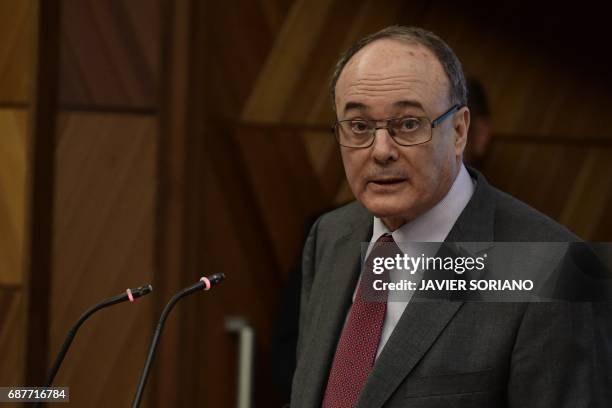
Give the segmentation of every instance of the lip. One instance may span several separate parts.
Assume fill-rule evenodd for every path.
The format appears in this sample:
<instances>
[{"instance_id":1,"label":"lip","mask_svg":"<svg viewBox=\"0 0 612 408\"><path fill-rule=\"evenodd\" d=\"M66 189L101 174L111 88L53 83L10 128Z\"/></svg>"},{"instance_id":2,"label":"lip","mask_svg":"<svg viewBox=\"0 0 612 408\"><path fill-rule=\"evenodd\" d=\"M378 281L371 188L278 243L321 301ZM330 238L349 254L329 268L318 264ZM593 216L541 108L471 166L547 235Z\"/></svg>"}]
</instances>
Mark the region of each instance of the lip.
<instances>
[{"instance_id":1,"label":"lip","mask_svg":"<svg viewBox=\"0 0 612 408\"><path fill-rule=\"evenodd\" d=\"M408 180L404 178L397 178L383 178L379 179L369 180L367 184L371 188L376 192L386 192L394 190L400 188Z\"/></svg>"},{"instance_id":2,"label":"lip","mask_svg":"<svg viewBox=\"0 0 612 408\"><path fill-rule=\"evenodd\" d=\"M373 179L368 182L383 185L390 185L400 183L406 181L406 178L392 177L393 178L389 178Z\"/></svg>"}]
</instances>

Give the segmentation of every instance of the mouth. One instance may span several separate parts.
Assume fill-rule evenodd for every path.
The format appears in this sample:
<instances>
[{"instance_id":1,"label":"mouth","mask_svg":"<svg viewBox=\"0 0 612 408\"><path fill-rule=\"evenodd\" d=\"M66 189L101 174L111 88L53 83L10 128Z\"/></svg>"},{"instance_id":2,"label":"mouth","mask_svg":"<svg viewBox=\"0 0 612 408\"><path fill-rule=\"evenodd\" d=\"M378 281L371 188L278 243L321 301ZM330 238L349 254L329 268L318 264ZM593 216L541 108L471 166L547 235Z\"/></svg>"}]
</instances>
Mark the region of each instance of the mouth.
<instances>
[{"instance_id":1,"label":"mouth","mask_svg":"<svg viewBox=\"0 0 612 408\"><path fill-rule=\"evenodd\" d=\"M368 182L369 185L374 188L374 191L383 192L395 189L403 185L407 180L406 178L396 177L388 177L384 178L373 179Z\"/></svg>"},{"instance_id":2,"label":"mouth","mask_svg":"<svg viewBox=\"0 0 612 408\"><path fill-rule=\"evenodd\" d=\"M390 178L383 178L370 180L370 184L371 183L379 185L395 185L406 181L407 180L405 178L393 177Z\"/></svg>"}]
</instances>

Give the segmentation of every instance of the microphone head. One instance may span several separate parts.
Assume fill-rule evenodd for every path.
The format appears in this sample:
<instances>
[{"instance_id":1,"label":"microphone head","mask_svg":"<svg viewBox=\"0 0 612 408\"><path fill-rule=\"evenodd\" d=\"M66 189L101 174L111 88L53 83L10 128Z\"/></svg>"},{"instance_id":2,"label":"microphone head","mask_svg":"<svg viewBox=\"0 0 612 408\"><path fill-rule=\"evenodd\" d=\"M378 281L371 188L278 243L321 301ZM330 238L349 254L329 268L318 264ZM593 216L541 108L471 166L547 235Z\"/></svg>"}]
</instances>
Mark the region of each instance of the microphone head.
<instances>
[{"instance_id":1,"label":"microphone head","mask_svg":"<svg viewBox=\"0 0 612 408\"><path fill-rule=\"evenodd\" d=\"M152 292L153 288L152 289L152 285L148 284L134 289L131 289L131 292L134 298L137 298L148 294Z\"/></svg>"},{"instance_id":2,"label":"microphone head","mask_svg":"<svg viewBox=\"0 0 612 408\"><path fill-rule=\"evenodd\" d=\"M216 273L208 277L209 280L212 286L219 283L225 279L225 274L221 272L220 273Z\"/></svg>"},{"instance_id":3,"label":"microphone head","mask_svg":"<svg viewBox=\"0 0 612 408\"><path fill-rule=\"evenodd\" d=\"M208 277L203 277L199 280L201 281L203 286L202 286L205 291L210 290L211 287L219 283L223 280L225 279L225 275L222 273L218 273L211 275Z\"/></svg>"}]
</instances>

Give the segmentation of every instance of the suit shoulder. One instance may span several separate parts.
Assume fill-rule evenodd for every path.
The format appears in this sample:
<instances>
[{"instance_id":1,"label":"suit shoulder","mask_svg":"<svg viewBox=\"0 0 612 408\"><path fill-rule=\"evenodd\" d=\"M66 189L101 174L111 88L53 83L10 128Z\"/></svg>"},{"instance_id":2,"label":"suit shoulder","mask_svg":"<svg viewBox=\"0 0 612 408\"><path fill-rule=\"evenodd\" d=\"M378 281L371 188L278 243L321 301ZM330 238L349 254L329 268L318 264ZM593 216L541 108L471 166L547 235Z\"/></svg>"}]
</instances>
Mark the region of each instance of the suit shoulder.
<instances>
[{"instance_id":1,"label":"suit shoulder","mask_svg":"<svg viewBox=\"0 0 612 408\"><path fill-rule=\"evenodd\" d=\"M494 188L492 188L496 203L495 228L496 241L520 241L543 242L570 242L581 241L583 240L567 228L551 218L507 193Z\"/></svg>"},{"instance_id":2,"label":"suit shoulder","mask_svg":"<svg viewBox=\"0 0 612 408\"><path fill-rule=\"evenodd\" d=\"M353 223L362 220L366 221L372 217L364 207L358 201L353 201L340 207L325 213L319 217L318 224L319 233L331 233L344 230Z\"/></svg>"}]
</instances>

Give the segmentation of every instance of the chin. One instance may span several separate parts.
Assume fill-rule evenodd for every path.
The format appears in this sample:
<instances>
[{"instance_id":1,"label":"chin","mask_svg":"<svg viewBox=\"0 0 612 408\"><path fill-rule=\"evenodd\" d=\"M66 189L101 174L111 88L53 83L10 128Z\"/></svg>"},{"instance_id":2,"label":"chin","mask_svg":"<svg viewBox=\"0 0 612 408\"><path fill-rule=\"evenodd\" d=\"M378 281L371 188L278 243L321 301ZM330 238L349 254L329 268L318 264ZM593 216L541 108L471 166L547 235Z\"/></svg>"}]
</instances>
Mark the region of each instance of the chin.
<instances>
[{"instance_id":1,"label":"chin","mask_svg":"<svg viewBox=\"0 0 612 408\"><path fill-rule=\"evenodd\" d=\"M375 196L373 197L369 196L363 197L360 201L368 211L378 218L390 218L405 217L409 214L414 211L413 206L409 204L414 201L407 197L394 197L386 195L387 196Z\"/></svg>"}]
</instances>

